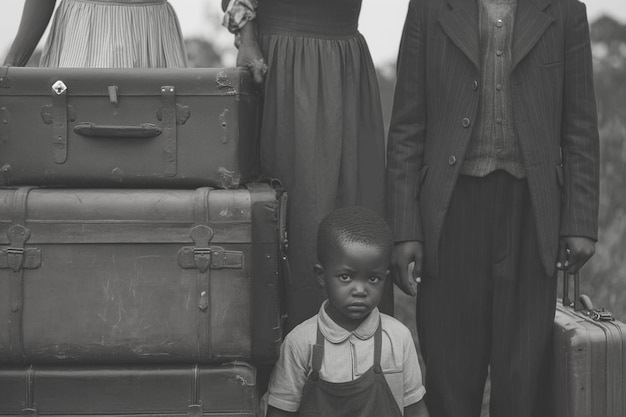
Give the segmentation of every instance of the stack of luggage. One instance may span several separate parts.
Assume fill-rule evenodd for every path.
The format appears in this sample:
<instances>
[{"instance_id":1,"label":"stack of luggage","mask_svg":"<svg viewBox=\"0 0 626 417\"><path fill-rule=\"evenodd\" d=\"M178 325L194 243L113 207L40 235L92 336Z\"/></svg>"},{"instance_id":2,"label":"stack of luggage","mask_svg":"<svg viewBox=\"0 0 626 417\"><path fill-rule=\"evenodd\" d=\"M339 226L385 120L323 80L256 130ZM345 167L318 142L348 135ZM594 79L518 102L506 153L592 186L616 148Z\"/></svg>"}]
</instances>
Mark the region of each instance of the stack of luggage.
<instances>
[{"instance_id":1,"label":"stack of luggage","mask_svg":"<svg viewBox=\"0 0 626 417\"><path fill-rule=\"evenodd\" d=\"M259 397L256 380L256 367L276 360L282 333L280 262L284 259L286 195L278 182L258 179L258 132L260 93L244 69L121 69L101 70L0 67L0 416L37 415L131 415L255 416Z\"/></svg>"}]
</instances>

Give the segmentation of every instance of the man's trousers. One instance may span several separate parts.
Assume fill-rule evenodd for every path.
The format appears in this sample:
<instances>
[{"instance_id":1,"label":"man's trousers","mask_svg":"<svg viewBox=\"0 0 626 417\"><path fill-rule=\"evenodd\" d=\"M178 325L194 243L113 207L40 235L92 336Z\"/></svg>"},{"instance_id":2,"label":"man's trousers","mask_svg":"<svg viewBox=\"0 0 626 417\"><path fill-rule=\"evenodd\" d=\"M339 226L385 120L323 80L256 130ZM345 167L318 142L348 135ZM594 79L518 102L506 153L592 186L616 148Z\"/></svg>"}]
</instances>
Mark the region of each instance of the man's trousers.
<instances>
[{"instance_id":1,"label":"man's trousers","mask_svg":"<svg viewBox=\"0 0 626 417\"><path fill-rule=\"evenodd\" d=\"M538 251L537 233L526 179L517 179L503 171L497 171L483 178L460 176L447 213L439 244L439 275L435 278L429 277L426 264L422 284L418 287L417 304L418 335L425 361L426 401L431 417L479 417L485 381L489 370L491 385L490 417L543 417L547 400L552 331L556 300L556 277L546 276Z\"/></svg>"}]
</instances>

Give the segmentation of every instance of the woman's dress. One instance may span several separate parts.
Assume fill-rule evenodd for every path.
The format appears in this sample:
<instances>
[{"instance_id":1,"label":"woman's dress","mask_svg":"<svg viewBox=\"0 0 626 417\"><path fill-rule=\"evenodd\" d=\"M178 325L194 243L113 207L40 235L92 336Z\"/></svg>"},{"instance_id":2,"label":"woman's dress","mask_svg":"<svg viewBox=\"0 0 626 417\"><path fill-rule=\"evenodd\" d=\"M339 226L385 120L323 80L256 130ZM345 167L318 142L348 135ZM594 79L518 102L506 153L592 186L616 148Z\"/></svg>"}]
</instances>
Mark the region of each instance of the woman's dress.
<instances>
[{"instance_id":1,"label":"woman's dress","mask_svg":"<svg viewBox=\"0 0 626 417\"><path fill-rule=\"evenodd\" d=\"M42 54L40 66L49 67L112 68L144 68L185 67L187 63L185 47L178 19L171 5L165 0L63 0L56 10L49 35Z\"/></svg>"},{"instance_id":2,"label":"woman's dress","mask_svg":"<svg viewBox=\"0 0 626 417\"><path fill-rule=\"evenodd\" d=\"M268 66L266 77L261 136L261 166L264 174L281 180L289 194L288 230L291 282L287 287L288 330L317 312L325 296L313 272L316 256L316 231L321 218L336 207L359 205L371 208L382 214L384 205L384 128L376 73L367 45L357 26L362 0L259 0L257 19L260 46ZM381 310L392 313L392 285Z\"/></svg>"}]
</instances>

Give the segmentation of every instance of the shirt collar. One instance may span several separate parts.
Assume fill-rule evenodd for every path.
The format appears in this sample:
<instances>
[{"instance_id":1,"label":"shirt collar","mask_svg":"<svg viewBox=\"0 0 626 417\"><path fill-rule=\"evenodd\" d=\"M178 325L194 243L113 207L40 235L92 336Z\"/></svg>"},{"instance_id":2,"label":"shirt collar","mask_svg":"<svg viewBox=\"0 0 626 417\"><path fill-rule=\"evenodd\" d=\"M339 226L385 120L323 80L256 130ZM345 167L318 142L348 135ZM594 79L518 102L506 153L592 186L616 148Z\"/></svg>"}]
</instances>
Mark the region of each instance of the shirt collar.
<instances>
[{"instance_id":1,"label":"shirt collar","mask_svg":"<svg viewBox=\"0 0 626 417\"><path fill-rule=\"evenodd\" d=\"M326 311L325 308L328 303L327 299L320 308L318 316L318 326L324 337L330 342L336 344L342 343L346 340L353 334L358 338L362 340L367 340L373 336L379 324L380 318L379 308L375 307L362 323L355 330L351 332L345 329L332 320Z\"/></svg>"}]
</instances>

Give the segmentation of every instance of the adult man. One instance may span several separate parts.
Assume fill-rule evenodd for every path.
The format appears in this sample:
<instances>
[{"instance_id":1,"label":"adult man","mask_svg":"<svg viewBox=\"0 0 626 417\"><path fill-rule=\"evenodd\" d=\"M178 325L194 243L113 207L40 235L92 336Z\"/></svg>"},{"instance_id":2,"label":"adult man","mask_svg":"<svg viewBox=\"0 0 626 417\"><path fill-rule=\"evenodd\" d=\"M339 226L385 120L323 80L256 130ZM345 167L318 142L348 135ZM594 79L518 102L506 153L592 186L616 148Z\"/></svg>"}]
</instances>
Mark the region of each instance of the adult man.
<instances>
[{"instance_id":1,"label":"adult man","mask_svg":"<svg viewBox=\"0 0 626 417\"><path fill-rule=\"evenodd\" d=\"M577 0L411 0L398 59L397 85L389 137L387 179L390 222L395 235L393 272L397 283L405 292L415 294L407 272L408 263L415 261L414 277L423 277L418 292L418 332L426 364L426 404L433 417L479 416L485 378L490 368L491 384L491 417L545 416L547 368L556 295L556 266L575 273L593 253L597 235L599 147L588 24L584 5Z\"/></svg>"}]
</instances>

